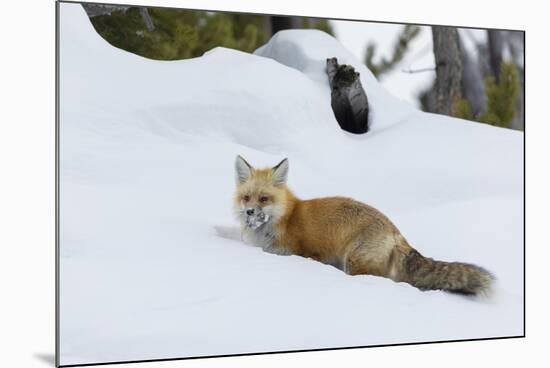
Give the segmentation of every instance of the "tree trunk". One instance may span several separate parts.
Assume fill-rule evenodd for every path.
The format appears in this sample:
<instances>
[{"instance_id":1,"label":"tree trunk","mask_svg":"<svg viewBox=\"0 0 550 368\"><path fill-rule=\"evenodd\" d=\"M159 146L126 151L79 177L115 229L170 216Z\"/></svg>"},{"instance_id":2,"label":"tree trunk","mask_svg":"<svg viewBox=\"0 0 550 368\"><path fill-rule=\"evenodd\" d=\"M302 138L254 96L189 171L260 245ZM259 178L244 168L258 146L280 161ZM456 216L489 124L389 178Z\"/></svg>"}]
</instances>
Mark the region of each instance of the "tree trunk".
<instances>
[{"instance_id":1,"label":"tree trunk","mask_svg":"<svg viewBox=\"0 0 550 368\"><path fill-rule=\"evenodd\" d=\"M500 82L500 71L502 60L502 56L504 45L503 31L487 30L488 36L489 59L490 67L492 75L495 77L497 84Z\"/></svg>"},{"instance_id":2,"label":"tree trunk","mask_svg":"<svg viewBox=\"0 0 550 368\"><path fill-rule=\"evenodd\" d=\"M487 102L484 85L484 80L479 66L477 60L473 59L465 50L463 44L459 38L459 44L461 52L461 58L463 69L461 87L462 96L469 102L474 119L481 114L485 109Z\"/></svg>"},{"instance_id":3,"label":"tree trunk","mask_svg":"<svg viewBox=\"0 0 550 368\"><path fill-rule=\"evenodd\" d=\"M525 80L524 57L525 34L522 32L508 32L508 43L512 59L516 64L520 73L520 85L521 89L518 98L516 115L511 125L512 129L524 130L524 125L525 103L524 99L525 91Z\"/></svg>"},{"instance_id":4,"label":"tree trunk","mask_svg":"<svg viewBox=\"0 0 550 368\"><path fill-rule=\"evenodd\" d=\"M294 29L303 27L303 23L302 18L297 17L277 16L270 16L271 26L271 34L273 35L282 30L289 29Z\"/></svg>"},{"instance_id":5,"label":"tree trunk","mask_svg":"<svg viewBox=\"0 0 550 368\"><path fill-rule=\"evenodd\" d=\"M453 116L453 106L456 100L461 98L462 65L460 52L458 30L452 27L432 26L433 45L436 67L436 80L435 84L436 100L436 113Z\"/></svg>"}]
</instances>

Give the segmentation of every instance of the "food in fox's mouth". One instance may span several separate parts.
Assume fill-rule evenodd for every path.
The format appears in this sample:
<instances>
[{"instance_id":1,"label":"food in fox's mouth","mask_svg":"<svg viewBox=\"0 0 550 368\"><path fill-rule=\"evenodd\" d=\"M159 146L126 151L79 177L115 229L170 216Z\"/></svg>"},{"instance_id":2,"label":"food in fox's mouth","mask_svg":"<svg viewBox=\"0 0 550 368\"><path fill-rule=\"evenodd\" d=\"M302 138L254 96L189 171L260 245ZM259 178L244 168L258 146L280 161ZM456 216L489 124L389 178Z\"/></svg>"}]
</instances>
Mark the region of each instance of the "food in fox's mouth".
<instances>
[{"instance_id":1,"label":"food in fox's mouth","mask_svg":"<svg viewBox=\"0 0 550 368\"><path fill-rule=\"evenodd\" d=\"M257 229L258 228L269 220L269 215L268 215L263 212L259 212L259 213L253 215L247 216L247 217L246 221L248 226L253 229Z\"/></svg>"}]
</instances>

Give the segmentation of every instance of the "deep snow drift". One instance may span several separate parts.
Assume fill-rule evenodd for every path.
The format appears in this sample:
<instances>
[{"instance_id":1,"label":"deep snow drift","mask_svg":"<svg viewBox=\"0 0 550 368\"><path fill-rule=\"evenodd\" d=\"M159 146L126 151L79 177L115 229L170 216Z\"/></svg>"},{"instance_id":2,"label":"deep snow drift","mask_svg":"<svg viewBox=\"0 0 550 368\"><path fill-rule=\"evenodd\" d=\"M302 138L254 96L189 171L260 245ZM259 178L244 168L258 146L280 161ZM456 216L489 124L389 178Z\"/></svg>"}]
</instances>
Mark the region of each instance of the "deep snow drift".
<instances>
[{"instance_id":1,"label":"deep snow drift","mask_svg":"<svg viewBox=\"0 0 550 368\"><path fill-rule=\"evenodd\" d=\"M331 37L319 31L282 31L254 55L218 48L197 59L173 62L151 61L112 47L96 33L79 4L60 4L60 314L61 364L181 357L519 335L523 333L523 135L517 132L419 112L385 92L369 72ZM305 258L276 256L219 235L215 227L236 225L231 209L234 184L233 161L238 153L257 166L273 165L286 156L290 161L289 185L302 198L342 194L369 203L388 215L412 245L425 255L443 260L460 260L479 264L494 272L499 280L492 299L475 300L439 292L421 292L406 284L370 276L349 276L334 268ZM358 68L372 107L372 133L355 137L340 130L330 108L328 84L323 75L324 60L331 55Z\"/></svg>"}]
</instances>

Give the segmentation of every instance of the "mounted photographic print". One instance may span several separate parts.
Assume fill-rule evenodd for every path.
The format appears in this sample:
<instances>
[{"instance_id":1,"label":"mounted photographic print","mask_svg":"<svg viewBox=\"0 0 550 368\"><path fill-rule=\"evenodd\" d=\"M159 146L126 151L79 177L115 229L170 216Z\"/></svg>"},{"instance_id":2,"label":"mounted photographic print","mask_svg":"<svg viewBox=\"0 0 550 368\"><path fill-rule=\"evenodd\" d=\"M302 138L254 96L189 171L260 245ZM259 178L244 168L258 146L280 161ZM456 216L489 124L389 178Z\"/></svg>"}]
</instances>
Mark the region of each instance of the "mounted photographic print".
<instances>
[{"instance_id":1,"label":"mounted photographic print","mask_svg":"<svg viewBox=\"0 0 550 368\"><path fill-rule=\"evenodd\" d=\"M524 31L371 22L168 8L57 2L57 365L64 366L348 348L524 336Z\"/></svg>"}]
</instances>

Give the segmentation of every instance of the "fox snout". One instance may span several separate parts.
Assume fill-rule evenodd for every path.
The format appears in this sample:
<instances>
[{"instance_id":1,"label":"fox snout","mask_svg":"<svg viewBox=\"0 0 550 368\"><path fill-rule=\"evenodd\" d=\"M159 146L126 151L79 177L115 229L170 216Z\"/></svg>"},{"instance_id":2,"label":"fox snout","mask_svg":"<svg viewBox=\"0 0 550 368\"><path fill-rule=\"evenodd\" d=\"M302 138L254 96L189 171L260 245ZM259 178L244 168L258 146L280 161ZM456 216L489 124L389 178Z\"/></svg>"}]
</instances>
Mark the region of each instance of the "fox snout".
<instances>
[{"instance_id":1,"label":"fox snout","mask_svg":"<svg viewBox=\"0 0 550 368\"><path fill-rule=\"evenodd\" d=\"M254 216L261 220L265 220L264 219L269 216L264 212L262 208L258 206L259 207L256 207L246 208L245 211L244 211L247 216Z\"/></svg>"},{"instance_id":2,"label":"fox snout","mask_svg":"<svg viewBox=\"0 0 550 368\"><path fill-rule=\"evenodd\" d=\"M263 211L259 206L255 208L246 208L244 211L246 217L245 221L248 226L253 229L256 229L268 222L271 217Z\"/></svg>"}]
</instances>

